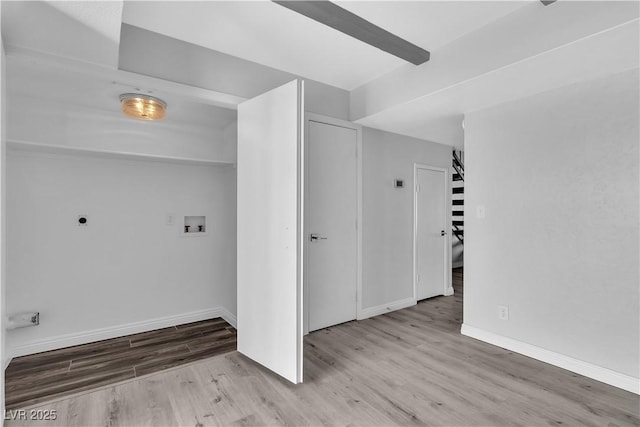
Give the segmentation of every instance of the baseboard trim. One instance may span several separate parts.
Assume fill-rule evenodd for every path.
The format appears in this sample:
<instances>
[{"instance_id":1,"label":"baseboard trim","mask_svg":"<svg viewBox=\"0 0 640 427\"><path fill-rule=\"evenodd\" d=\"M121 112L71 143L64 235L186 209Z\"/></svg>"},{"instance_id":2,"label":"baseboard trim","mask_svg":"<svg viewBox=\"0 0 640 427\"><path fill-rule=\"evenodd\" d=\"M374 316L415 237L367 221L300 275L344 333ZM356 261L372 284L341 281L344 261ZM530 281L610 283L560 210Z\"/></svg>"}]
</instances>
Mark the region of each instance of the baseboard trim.
<instances>
[{"instance_id":1,"label":"baseboard trim","mask_svg":"<svg viewBox=\"0 0 640 427\"><path fill-rule=\"evenodd\" d=\"M445 291L444 296L449 296L454 295L454 288L452 287L448 287Z\"/></svg>"},{"instance_id":2,"label":"baseboard trim","mask_svg":"<svg viewBox=\"0 0 640 427\"><path fill-rule=\"evenodd\" d=\"M539 347L497 334L464 324L461 329L461 334L491 344L501 347L550 364L607 384L636 394L640 394L640 379L580 360Z\"/></svg>"},{"instance_id":3,"label":"baseboard trim","mask_svg":"<svg viewBox=\"0 0 640 427\"><path fill-rule=\"evenodd\" d=\"M416 299L412 297L403 300L399 300L391 303L373 307L363 309L358 313L357 320L362 320L371 317L391 312L397 310L412 306L416 304Z\"/></svg>"},{"instance_id":4,"label":"baseboard trim","mask_svg":"<svg viewBox=\"0 0 640 427\"><path fill-rule=\"evenodd\" d=\"M220 312L220 317L221 317L231 325L235 328L237 329L237 317L226 309L227 308L221 307L219 308Z\"/></svg>"},{"instance_id":5,"label":"baseboard trim","mask_svg":"<svg viewBox=\"0 0 640 427\"><path fill-rule=\"evenodd\" d=\"M221 317L226 321L235 327L236 325L236 317L223 307L214 308L196 311L121 325L117 325L112 327L102 328L71 334L67 334L45 339L38 340L17 346L13 348L9 349L9 359L20 356L98 341L167 327L219 317Z\"/></svg>"}]
</instances>

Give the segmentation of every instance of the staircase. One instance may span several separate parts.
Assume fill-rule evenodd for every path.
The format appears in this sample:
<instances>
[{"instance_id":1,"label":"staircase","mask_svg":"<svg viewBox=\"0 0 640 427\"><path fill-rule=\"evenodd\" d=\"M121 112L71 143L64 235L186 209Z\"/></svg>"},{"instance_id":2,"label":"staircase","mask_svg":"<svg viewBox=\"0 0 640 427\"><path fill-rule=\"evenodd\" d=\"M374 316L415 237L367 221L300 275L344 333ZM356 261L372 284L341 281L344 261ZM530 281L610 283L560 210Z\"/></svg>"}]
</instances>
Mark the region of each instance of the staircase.
<instances>
[{"instance_id":1,"label":"staircase","mask_svg":"<svg viewBox=\"0 0 640 427\"><path fill-rule=\"evenodd\" d=\"M452 153L452 164L453 168L452 177L452 232L453 236L452 241L452 249L453 263L454 267L462 265L462 254L464 239L464 151L454 149Z\"/></svg>"}]
</instances>

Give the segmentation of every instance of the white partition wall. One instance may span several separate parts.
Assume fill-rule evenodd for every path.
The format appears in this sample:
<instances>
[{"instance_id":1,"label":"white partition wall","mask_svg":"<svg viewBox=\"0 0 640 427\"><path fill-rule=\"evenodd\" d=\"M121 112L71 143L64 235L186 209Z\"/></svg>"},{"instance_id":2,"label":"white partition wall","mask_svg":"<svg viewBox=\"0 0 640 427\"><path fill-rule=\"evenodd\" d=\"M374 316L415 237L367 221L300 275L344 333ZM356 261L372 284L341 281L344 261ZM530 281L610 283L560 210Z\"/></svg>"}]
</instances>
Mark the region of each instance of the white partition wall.
<instances>
[{"instance_id":1,"label":"white partition wall","mask_svg":"<svg viewBox=\"0 0 640 427\"><path fill-rule=\"evenodd\" d=\"M5 292L6 270L6 184L6 72L6 60L2 37L0 31L0 361L1 365L0 376L0 409L4 415L5 408L4 397L4 371L10 360L7 355L5 347L5 327L6 305Z\"/></svg>"},{"instance_id":2,"label":"white partition wall","mask_svg":"<svg viewBox=\"0 0 640 427\"><path fill-rule=\"evenodd\" d=\"M238 109L237 224L238 241L237 250L237 287L238 351L294 383L302 383L302 188L302 115L303 83L296 80L241 104Z\"/></svg>"}]
</instances>

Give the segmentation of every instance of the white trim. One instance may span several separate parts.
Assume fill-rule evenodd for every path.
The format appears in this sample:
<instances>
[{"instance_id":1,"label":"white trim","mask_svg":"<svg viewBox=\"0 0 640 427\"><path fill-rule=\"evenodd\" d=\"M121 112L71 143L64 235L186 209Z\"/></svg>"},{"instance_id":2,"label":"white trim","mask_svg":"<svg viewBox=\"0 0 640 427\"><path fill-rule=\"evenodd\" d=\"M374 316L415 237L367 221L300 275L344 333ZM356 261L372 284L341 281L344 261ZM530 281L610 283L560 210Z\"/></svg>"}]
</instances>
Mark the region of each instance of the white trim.
<instances>
[{"instance_id":1,"label":"white trim","mask_svg":"<svg viewBox=\"0 0 640 427\"><path fill-rule=\"evenodd\" d=\"M13 357L9 356L4 360L3 369L3 370L7 370L6 369L10 363Z\"/></svg>"},{"instance_id":2,"label":"white trim","mask_svg":"<svg viewBox=\"0 0 640 427\"><path fill-rule=\"evenodd\" d=\"M309 259L309 243L306 238L306 234L310 231L307 229L309 211L307 196L302 201L303 206L304 206L303 219L305 225L302 231L303 237L303 258L302 262L303 266L308 265ZM303 313L303 336L309 334L309 287L305 285L305 280L303 276L303 293L302 297ZM304 168L304 185L310 182L308 174L309 169L308 164L308 154L309 150L305 147L303 160ZM308 135L309 133L310 113L305 111L304 124L305 143L309 140Z\"/></svg>"},{"instance_id":3,"label":"white trim","mask_svg":"<svg viewBox=\"0 0 640 427\"><path fill-rule=\"evenodd\" d=\"M363 157L363 135L362 126L351 122L314 113L305 112L305 134L308 134L308 126L311 121L355 130L357 135L356 140L356 188L357 195L356 206L356 301L356 319L361 319L362 305L363 286L362 281L362 253L363 231L362 223L363 213L363 165L362 161ZM309 334L308 317L308 309L304 318L304 334ZM305 286L304 293L304 306L308 308L308 290ZM308 253L305 249L305 264L308 260L306 257ZM308 239L304 238L306 246L308 243Z\"/></svg>"},{"instance_id":4,"label":"white trim","mask_svg":"<svg viewBox=\"0 0 640 427\"><path fill-rule=\"evenodd\" d=\"M217 316L221 317L228 323L232 326L237 329L237 317L225 308L223 307L219 307L217 308L219 315Z\"/></svg>"},{"instance_id":5,"label":"white trim","mask_svg":"<svg viewBox=\"0 0 640 427\"><path fill-rule=\"evenodd\" d=\"M357 320L361 320L375 316L387 313L405 308L416 305L416 301L414 297L410 297L408 298L390 303L364 309L361 310L358 315Z\"/></svg>"},{"instance_id":6,"label":"white trim","mask_svg":"<svg viewBox=\"0 0 640 427\"><path fill-rule=\"evenodd\" d=\"M356 298L357 300L356 315L359 319L363 310L362 304L363 288L363 159L364 155L363 144L363 128L359 125L355 125L357 130L357 146L356 150L357 172L357 216L356 220L357 232L357 270Z\"/></svg>"},{"instance_id":7,"label":"white trim","mask_svg":"<svg viewBox=\"0 0 640 427\"><path fill-rule=\"evenodd\" d=\"M308 311L304 305L305 291L306 287L304 283L305 258L307 249L305 232L306 222L306 187L306 141L307 137L306 128L306 115L304 110L305 100L305 81L298 78L297 123L298 152L297 165L297 189L298 193L297 200L297 235L298 239L297 244L297 286L296 297L297 301L296 306L296 328L297 340L296 344L297 360L297 383L302 383L304 380L304 355L305 313Z\"/></svg>"},{"instance_id":8,"label":"white trim","mask_svg":"<svg viewBox=\"0 0 640 427\"><path fill-rule=\"evenodd\" d=\"M77 333L67 334L45 339L36 340L10 349L10 356L15 357L47 351L77 345L149 331L213 318L221 317L236 328L236 318L227 310L221 307L202 310L159 318L108 327L90 330Z\"/></svg>"},{"instance_id":9,"label":"white trim","mask_svg":"<svg viewBox=\"0 0 640 427\"><path fill-rule=\"evenodd\" d=\"M501 347L567 370L636 394L640 394L640 379L624 374L552 351L484 330L464 324L461 326L461 334L491 344Z\"/></svg>"},{"instance_id":10,"label":"white trim","mask_svg":"<svg viewBox=\"0 0 640 427\"><path fill-rule=\"evenodd\" d=\"M446 233L446 237L444 243L444 266L443 291L442 295L453 295L452 279L451 234L451 208L449 182L450 173L449 168L444 168L432 166L424 164L414 163L413 208L413 297L417 302L417 235L418 205L417 200L418 194L417 190L418 180L418 170L432 170L444 173L444 187L445 223L443 226Z\"/></svg>"}]
</instances>

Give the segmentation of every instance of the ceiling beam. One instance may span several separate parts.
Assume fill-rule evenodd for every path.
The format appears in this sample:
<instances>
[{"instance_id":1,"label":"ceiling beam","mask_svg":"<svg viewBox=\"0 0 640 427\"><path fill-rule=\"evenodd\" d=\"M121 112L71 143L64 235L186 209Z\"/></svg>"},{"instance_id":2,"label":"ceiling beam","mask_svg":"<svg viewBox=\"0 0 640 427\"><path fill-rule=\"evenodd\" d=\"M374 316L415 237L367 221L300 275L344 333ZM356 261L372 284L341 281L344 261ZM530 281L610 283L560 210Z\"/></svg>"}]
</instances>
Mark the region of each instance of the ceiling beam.
<instances>
[{"instance_id":1,"label":"ceiling beam","mask_svg":"<svg viewBox=\"0 0 640 427\"><path fill-rule=\"evenodd\" d=\"M324 0L316 1L303 1L273 0L273 2L339 31L377 48L418 66L430 59L430 52L399 37L347 10L329 1Z\"/></svg>"}]
</instances>

